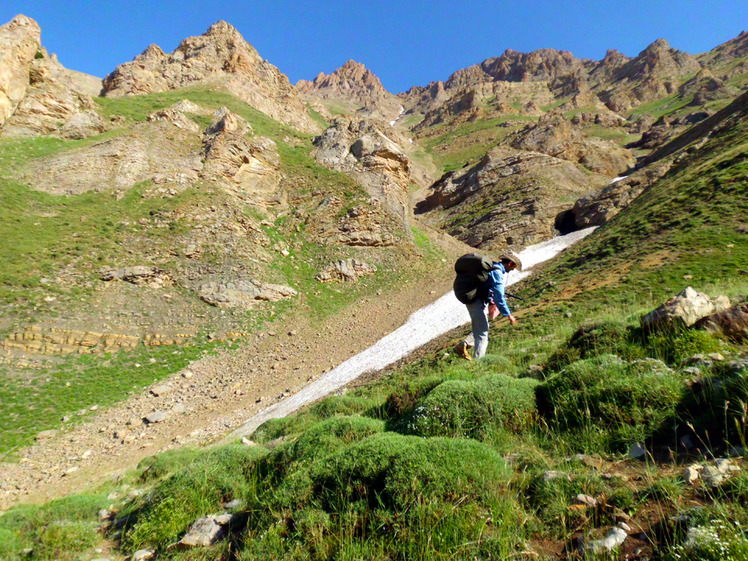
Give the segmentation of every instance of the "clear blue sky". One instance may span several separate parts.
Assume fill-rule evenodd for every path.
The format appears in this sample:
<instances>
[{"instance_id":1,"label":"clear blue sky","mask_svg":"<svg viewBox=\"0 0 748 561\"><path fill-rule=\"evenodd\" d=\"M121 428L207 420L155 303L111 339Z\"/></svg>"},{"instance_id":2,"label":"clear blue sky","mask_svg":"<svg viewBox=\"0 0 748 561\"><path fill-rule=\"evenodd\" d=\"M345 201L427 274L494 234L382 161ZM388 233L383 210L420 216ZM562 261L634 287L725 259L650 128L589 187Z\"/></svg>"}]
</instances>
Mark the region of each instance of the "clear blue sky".
<instances>
[{"instance_id":1,"label":"clear blue sky","mask_svg":"<svg viewBox=\"0 0 748 561\"><path fill-rule=\"evenodd\" d=\"M221 19L233 24L263 57L287 74L293 84L300 79L312 79L320 72L330 73L350 58L363 63L380 77L385 87L394 93L435 80L444 80L454 71L503 53L508 47L525 53L543 47L567 50L579 58L602 59L607 49L615 49L634 57L657 38L664 38L674 47L692 54L703 53L734 37L748 27L748 0L634 0L625 2L566 0L485 1L481 0L318 0L214 1L179 0L143 1L73 0L1 0L0 23L6 23L20 12L36 20L42 28L42 44L68 68L103 77L120 64L131 60L153 42L170 53L185 37L202 34L211 24Z\"/></svg>"}]
</instances>

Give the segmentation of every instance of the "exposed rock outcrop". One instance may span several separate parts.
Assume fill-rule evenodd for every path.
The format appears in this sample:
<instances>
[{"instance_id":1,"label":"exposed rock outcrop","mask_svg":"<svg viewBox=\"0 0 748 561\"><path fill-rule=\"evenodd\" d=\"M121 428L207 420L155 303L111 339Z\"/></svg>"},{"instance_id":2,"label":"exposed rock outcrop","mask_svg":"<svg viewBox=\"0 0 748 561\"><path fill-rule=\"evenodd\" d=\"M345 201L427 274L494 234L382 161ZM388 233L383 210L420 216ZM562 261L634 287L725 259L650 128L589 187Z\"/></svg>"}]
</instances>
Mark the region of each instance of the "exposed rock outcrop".
<instances>
[{"instance_id":1,"label":"exposed rock outcrop","mask_svg":"<svg viewBox=\"0 0 748 561\"><path fill-rule=\"evenodd\" d=\"M476 166L447 174L430 188L431 194L416 207L416 214L427 214L427 218L469 245L483 249L501 249L508 246L521 247L545 240L554 236L556 216L571 207L569 200L591 190L590 181L595 179L570 162L537 152L519 151L504 147L498 147L490 151Z\"/></svg>"},{"instance_id":2,"label":"exposed rock outcrop","mask_svg":"<svg viewBox=\"0 0 748 561\"><path fill-rule=\"evenodd\" d=\"M309 115L304 103L286 76L270 63L264 60L234 27L224 21L219 21L210 27L205 34L185 39L172 53L166 54L159 46L151 45L131 62L120 65L104 79L104 95L114 97L165 91L199 84L224 89L270 116L306 132L316 132L320 128Z\"/></svg>"},{"instance_id":3,"label":"exposed rock outcrop","mask_svg":"<svg viewBox=\"0 0 748 561\"><path fill-rule=\"evenodd\" d=\"M572 123L561 114L551 113L541 118L539 122L529 125L519 132L509 141L509 145L517 149L540 152L555 157L582 164L591 171L611 176L615 176L626 171L635 164L635 159L629 151L610 141L597 138L585 138L580 128Z\"/></svg>"},{"instance_id":4,"label":"exposed rock outcrop","mask_svg":"<svg viewBox=\"0 0 748 561\"><path fill-rule=\"evenodd\" d=\"M286 196L281 184L280 159L275 141L265 137L247 137L246 132L252 128L241 117L223 107L215 113L213 122L206 130L203 139L203 155L205 163L202 176L206 178L221 178L227 186L252 203L263 207L286 204Z\"/></svg>"},{"instance_id":5,"label":"exposed rock outcrop","mask_svg":"<svg viewBox=\"0 0 748 561\"><path fill-rule=\"evenodd\" d=\"M76 139L100 133L107 129L107 124L97 113L91 97L99 92L101 81L96 78L66 69L41 46L41 30L33 19L20 15L6 25L0 26L0 128L4 135L54 135Z\"/></svg>"},{"instance_id":6,"label":"exposed rock outcrop","mask_svg":"<svg viewBox=\"0 0 748 561\"><path fill-rule=\"evenodd\" d=\"M400 218L407 227L408 221L407 194L410 181L410 163L402 148L394 139L399 138L395 131L382 125L378 126L366 120L350 120L340 118L320 136L315 139L313 155L318 162L329 168L345 173L361 184L373 198L381 201L386 209Z\"/></svg>"},{"instance_id":7,"label":"exposed rock outcrop","mask_svg":"<svg viewBox=\"0 0 748 561\"><path fill-rule=\"evenodd\" d=\"M174 284L173 278L165 271L157 267L151 266L134 266L116 269L108 268L100 271L100 280L107 281L120 280L137 285L145 285L158 288L166 286L170 286Z\"/></svg>"},{"instance_id":8,"label":"exposed rock outcrop","mask_svg":"<svg viewBox=\"0 0 748 561\"><path fill-rule=\"evenodd\" d=\"M355 282L360 278L367 275L376 273L377 267L355 258L351 258L346 260L340 260L333 263L325 270L316 275L316 280L323 283L342 282Z\"/></svg>"},{"instance_id":9,"label":"exposed rock outcrop","mask_svg":"<svg viewBox=\"0 0 748 561\"><path fill-rule=\"evenodd\" d=\"M613 182L599 190L585 196L576 201L572 210L575 226L580 229L604 224L629 204L643 191L666 173L671 168L669 163L650 166L634 173L622 179Z\"/></svg>"},{"instance_id":10,"label":"exposed rock outcrop","mask_svg":"<svg viewBox=\"0 0 748 561\"><path fill-rule=\"evenodd\" d=\"M35 189L56 194L78 194L90 191L100 191L112 189L128 189L138 183L149 180L162 184L184 185L197 179L202 166L200 159L200 141L197 135L176 127L167 121L154 121L136 126L121 135L80 148L63 152L32 161L25 179Z\"/></svg>"},{"instance_id":11,"label":"exposed rock outcrop","mask_svg":"<svg viewBox=\"0 0 748 561\"><path fill-rule=\"evenodd\" d=\"M291 287L274 284L265 284L255 280L238 280L238 281L222 283L212 282L206 283L200 286L198 292L200 298L207 303L219 307L235 307L250 308L262 301L276 301L297 296L298 292Z\"/></svg>"}]
</instances>

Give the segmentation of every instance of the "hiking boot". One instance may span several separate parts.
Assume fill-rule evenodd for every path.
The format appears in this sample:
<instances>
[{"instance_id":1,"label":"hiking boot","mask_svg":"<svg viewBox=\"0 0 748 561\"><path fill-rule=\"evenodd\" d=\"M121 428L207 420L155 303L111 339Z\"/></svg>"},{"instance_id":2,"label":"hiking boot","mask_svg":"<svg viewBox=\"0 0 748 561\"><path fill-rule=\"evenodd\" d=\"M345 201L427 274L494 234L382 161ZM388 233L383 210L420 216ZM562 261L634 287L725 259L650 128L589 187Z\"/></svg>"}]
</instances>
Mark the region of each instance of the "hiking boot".
<instances>
[{"instance_id":1,"label":"hiking boot","mask_svg":"<svg viewBox=\"0 0 748 561\"><path fill-rule=\"evenodd\" d=\"M469 347L466 341L462 341L457 344L454 348L455 353L459 356L467 360L472 360L471 356L468 352Z\"/></svg>"}]
</instances>

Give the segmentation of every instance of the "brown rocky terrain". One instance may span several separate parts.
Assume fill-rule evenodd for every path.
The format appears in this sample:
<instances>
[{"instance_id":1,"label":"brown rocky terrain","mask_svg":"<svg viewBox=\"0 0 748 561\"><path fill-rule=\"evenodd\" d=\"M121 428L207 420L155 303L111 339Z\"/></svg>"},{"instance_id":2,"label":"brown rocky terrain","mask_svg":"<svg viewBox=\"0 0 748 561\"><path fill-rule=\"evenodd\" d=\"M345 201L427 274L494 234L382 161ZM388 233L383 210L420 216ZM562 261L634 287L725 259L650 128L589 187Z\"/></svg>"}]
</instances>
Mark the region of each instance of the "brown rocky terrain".
<instances>
[{"instance_id":1,"label":"brown rocky terrain","mask_svg":"<svg viewBox=\"0 0 748 561\"><path fill-rule=\"evenodd\" d=\"M306 132L318 132L319 126L310 117L304 103L286 76L270 63L264 60L233 26L223 21L219 21L208 29L205 34L185 39L170 55L156 45L151 45L131 62L120 65L104 79L104 95L111 97L159 92L191 86L224 89L270 116Z\"/></svg>"}]
</instances>

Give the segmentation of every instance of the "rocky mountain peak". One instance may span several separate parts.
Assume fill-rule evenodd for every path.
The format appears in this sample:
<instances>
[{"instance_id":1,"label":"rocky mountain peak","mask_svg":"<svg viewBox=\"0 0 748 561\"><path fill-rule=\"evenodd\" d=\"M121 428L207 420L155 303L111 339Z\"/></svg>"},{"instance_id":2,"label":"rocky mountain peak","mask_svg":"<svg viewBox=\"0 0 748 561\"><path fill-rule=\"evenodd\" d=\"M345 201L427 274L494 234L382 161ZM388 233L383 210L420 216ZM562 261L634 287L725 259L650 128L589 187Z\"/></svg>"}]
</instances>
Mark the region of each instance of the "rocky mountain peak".
<instances>
[{"instance_id":1,"label":"rocky mountain peak","mask_svg":"<svg viewBox=\"0 0 748 561\"><path fill-rule=\"evenodd\" d=\"M209 27L205 34L207 36L224 36L243 40L243 38L237 29L229 23L223 20L220 20Z\"/></svg>"},{"instance_id":2,"label":"rocky mountain peak","mask_svg":"<svg viewBox=\"0 0 748 561\"><path fill-rule=\"evenodd\" d=\"M353 60L348 60L345 64L329 75L320 72L312 83L301 79L296 85L299 90L305 93L313 92L320 96L340 94L344 92L350 95L351 93L359 97L369 98L389 94L382 84L378 77L362 64Z\"/></svg>"},{"instance_id":3,"label":"rocky mountain peak","mask_svg":"<svg viewBox=\"0 0 748 561\"><path fill-rule=\"evenodd\" d=\"M289 81L276 67L264 60L233 26L223 20L211 26L203 35L185 38L173 52L167 55L157 45L151 45L132 62L120 65L104 79L104 95L113 97L160 92L200 84L225 90L270 116L306 132L317 132L318 126L308 114L306 107Z\"/></svg>"},{"instance_id":4,"label":"rocky mountain peak","mask_svg":"<svg viewBox=\"0 0 748 561\"><path fill-rule=\"evenodd\" d=\"M300 93L311 101L315 98L323 100L338 100L353 104L370 115L389 121L399 116L401 104L399 100L384 88L379 78L363 64L353 60L348 60L344 65L337 69L329 75L322 73L318 74L314 81L301 80L295 84Z\"/></svg>"},{"instance_id":5,"label":"rocky mountain peak","mask_svg":"<svg viewBox=\"0 0 748 561\"><path fill-rule=\"evenodd\" d=\"M166 56L163 50L159 46L155 44L151 44L140 54L134 60L140 61L155 60L160 59Z\"/></svg>"}]
</instances>

